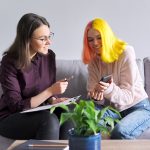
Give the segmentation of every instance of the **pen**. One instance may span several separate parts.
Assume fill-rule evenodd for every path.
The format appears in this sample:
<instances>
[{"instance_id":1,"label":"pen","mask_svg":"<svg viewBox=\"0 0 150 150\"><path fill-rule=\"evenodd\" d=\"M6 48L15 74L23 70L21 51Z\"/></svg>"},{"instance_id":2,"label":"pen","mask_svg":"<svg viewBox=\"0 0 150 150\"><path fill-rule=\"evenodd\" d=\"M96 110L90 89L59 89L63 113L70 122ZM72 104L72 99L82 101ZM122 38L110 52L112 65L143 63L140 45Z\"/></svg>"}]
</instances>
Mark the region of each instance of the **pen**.
<instances>
[{"instance_id":1,"label":"pen","mask_svg":"<svg viewBox=\"0 0 150 150\"><path fill-rule=\"evenodd\" d=\"M68 146L66 144L56 145L58 144L29 144L28 147L61 147Z\"/></svg>"},{"instance_id":2,"label":"pen","mask_svg":"<svg viewBox=\"0 0 150 150\"><path fill-rule=\"evenodd\" d=\"M70 80L74 78L73 74L71 77L67 78L64 79L65 82Z\"/></svg>"}]
</instances>

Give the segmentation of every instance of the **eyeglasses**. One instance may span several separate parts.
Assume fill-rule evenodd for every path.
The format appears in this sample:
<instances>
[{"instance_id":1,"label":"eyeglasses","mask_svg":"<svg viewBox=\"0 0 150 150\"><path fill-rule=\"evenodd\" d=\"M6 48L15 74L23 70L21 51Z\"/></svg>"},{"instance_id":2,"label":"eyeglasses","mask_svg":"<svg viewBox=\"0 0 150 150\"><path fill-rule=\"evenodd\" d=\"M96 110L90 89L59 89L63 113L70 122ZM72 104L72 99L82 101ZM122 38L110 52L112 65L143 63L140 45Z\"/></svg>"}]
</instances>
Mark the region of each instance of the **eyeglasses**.
<instances>
[{"instance_id":1,"label":"eyeglasses","mask_svg":"<svg viewBox=\"0 0 150 150\"><path fill-rule=\"evenodd\" d=\"M54 35L53 31L52 33L51 31L49 36L42 36L38 38L34 37L31 38L38 40L39 40L43 43L47 43L46 42L53 39Z\"/></svg>"}]
</instances>

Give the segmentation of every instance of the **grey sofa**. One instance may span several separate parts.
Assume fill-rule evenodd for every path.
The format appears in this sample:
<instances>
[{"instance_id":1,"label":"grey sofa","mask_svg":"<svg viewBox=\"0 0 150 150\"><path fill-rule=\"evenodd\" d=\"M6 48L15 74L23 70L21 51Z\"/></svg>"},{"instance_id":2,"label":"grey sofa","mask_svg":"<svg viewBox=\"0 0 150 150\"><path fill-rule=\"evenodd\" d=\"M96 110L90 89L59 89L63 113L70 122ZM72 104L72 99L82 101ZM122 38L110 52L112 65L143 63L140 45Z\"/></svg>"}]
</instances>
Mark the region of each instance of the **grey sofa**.
<instances>
[{"instance_id":1,"label":"grey sofa","mask_svg":"<svg viewBox=\"0 0 150 150\"><path fill-rule=\"evenodd\" d=\"M65 93L62 96L71 97L79 95L83 96L82 97L82 98L86 98L87 93L86 90L87 72L87 66L83 64L81 60L58 60L56 61L57 71L57 80L62 79L66 77L69 77L73 75L75 77L70 81L69 82L69 86ZM149 97L150 97L150 58L147 57L142 60L141 59L137 59L137 63L139 68L139 70L144 81L145 85L146 92L148 93ZM11 139L9 139L2 136L0 136L0 150L2 150L7 149L7 147L14 141ZM140 137L137 138L141 139L150 139L150 129L147 130L147 131L143 133ZM1 88L0 90L0 96L1 94Z\"/></svg>"}]
</instances>

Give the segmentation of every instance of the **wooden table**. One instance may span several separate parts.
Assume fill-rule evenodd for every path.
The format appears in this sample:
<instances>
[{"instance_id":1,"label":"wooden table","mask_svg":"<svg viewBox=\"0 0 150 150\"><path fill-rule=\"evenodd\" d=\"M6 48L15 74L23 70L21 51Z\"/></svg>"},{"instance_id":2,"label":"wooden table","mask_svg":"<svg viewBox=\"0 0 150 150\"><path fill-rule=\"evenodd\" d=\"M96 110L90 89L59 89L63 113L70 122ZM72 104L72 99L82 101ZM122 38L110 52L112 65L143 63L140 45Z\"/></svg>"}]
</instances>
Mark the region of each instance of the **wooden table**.
<instances>
[{"instance_id":1,"label":"wooden table","mask_svg":"<svg viewBox=\"0 0 150 150\"><path fill-rule=\"evenodd\" d=\"M101 145L101 150L150 150L150 140L102 140ZM18 140L14 142L8 149L9 150L13 150L14 147L24 142L26 141L24 141ZM61 140L56 142L64 143L68 143L69 142L65 140Z\"/></svg>"}]
</instances>

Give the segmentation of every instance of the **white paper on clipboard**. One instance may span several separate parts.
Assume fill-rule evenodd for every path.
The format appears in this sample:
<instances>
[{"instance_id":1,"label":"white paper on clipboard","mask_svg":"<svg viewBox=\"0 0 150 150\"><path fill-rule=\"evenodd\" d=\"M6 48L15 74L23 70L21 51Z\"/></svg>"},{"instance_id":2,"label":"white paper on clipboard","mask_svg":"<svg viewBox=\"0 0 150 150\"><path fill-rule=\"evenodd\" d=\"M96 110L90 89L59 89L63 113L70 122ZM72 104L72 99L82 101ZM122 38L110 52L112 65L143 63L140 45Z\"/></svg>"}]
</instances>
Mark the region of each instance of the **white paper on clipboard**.
<instances>
[{"instance_id":1,"label":"white paper on clipboard","mask_svg":"<svg viewBox=\"0 0 150 150\"><path fill-rule=\"evenodd\" d=\"M58 106L62 104L67 105L71 104L70 103L75 101L79 99L81 95L71 98L69 98L69 99L59 103L46 105L45 106L41 106L34 108L30 109L20 112L21 113L25 113L39 111L49 109L54 106Z\"/></svg>"}]
</instances>

